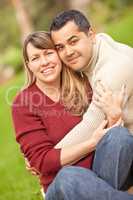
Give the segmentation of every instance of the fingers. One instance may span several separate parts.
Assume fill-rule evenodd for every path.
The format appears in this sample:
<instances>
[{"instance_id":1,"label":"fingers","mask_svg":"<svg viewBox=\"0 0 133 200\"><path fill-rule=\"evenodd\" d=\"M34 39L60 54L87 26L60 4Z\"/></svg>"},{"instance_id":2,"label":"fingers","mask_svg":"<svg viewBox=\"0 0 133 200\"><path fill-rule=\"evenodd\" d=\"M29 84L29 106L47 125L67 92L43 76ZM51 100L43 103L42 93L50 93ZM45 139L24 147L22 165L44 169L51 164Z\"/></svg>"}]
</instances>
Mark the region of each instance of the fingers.
<instances>
[{"instance_id":1,"label":"fingers","mask_svg":"<svg viewBox=\"0 0 133 200\"><path fill-rule=\"evenodd\" d=\"M26 167L27 170L31 168L30 164L27 158L25 157L24 156Z\"/></svg>"},{"instance_id":2,"label":"fingers","mask_svg":"<svg viewBox=\"0 0 133 200\"><path fill-rule=\"evenodd\" d=\"M102 106L100 102L95 100L93 100L93 102L98 108L102 108Z\"/></svg>"},{"instance_id":3,"label":"fingers","mask_svg":"<svg viewBox=\"0 0 133 200\"><path fill-rule=\"evenodd\" d=\"M119 97L123 99L124 99L126 92L126 88L125 84L123 84L119 92Z\"/></svg>"},{"instance_id":4,"label":"fingers","mask_svg":"<svg viewBox=\"0 0 133 200\"><path fill-rule=\"evenodd\" d=\"M93 100L98 101L99 101L101 97L100 98L99 94L95 93L93 95Z\"/></svg>"},{"instance_id":5,"label":"fingers","mask_svg":"<svg viewBox=\"0 0 133 200\"><path fill-rule=\"evenodd\" d=\"M100 100L101 101L105 99L103 98L110 98L108 97L112 96L112 92L108 87L103 85L101 81L97 81L95 90L94 97L96 97L95 100Z\"/></svg>"},{"instance_id":6,"label":"fingers","mask_svg":"<svg viewBox=\"0 0 133 200\"><path fill-rule=\"evenodd\" d=\"M34 167L30 167L26 166L26 168L32 175L37 176L39 175L39 173Z\"/></svg>"},{"instance_id":7,"label":"fingers","mask_svg":"<svg viewBox=\"0 0 133 200\"><path fill-rule=\"evenodd\" d=\"M112 127L123 125L123 121L121 117L119 119Z\"/></svg>"},{"instance_id":8,"label":"fingers","mask_svg":"<svg viewBox=\"0 0 133 200\"><path fill-rule=\"evenodd\" d=\"M101 108L104 106L108 106L105 104L109 101L107 100L111 100L110 94L106 94L106 93L102 96L101 97L98 93L94 93L93 96L92 101L93 99L93 103L95 103L95 105Z\"/></svg>"},{"instance_id":9,"label":"fingers","mask_svg":"<svg viewBox=\"0 0 133 200\"><path fill-rule=\"evenodd\" d=\"M103 84L101 80L98 80L96 83L96 87L99 87L100 91L105 92L106 92L110 91L109 87L107 85Z\"/></svg>"},{"instance_id":10,"label":"fingers","mask_svg":"<svg viewBox=\"0 0 133 200\"><path fill-rule=\"evenodd\" d=\"M105 90L99 82L98 83L96 86L95 92L100 96L103 96L106 91Z\"/></svg>"},{"instance_id":11,"label":"fingers","mask_svg":"<svg viewBox=\"0 0 133 200\"><path fill-rule=\"evenodd\" d=\"M119 96L120 97L122 102L122 103L123 108L128 98L128 96L126 90L126 86L127 85L123 84L120 91Z\"/></svg>"},{"instance_id":12,"label":"fingers","mask_svg":"<svg viewBox=\"0 0 133 200\"><path fill-rule=\"evenodd\" d=\"M125 95L126 91L126 85L124 83L121 88L121 94L124 95Z\"/></svg>"},{"instance_id":13,"label":"fingers","mask_svg":"<svg viewBox=\"0 0 133 200\"><path fill-rule=\"evenodd\" d=\"M104 129L106 126L108 122L108 120L103 120L99 127L100 129Z\"/></svg>"},{"instance_id":14,"label":"fingers","mask_svg":"<svg viewBox=\"0 0 133 200\"><path fill-rule=\"evenodd\" d=\"M39 174L39 173L33 166L32 168L27 158L23 158L25 159L26 169L33 175L38 176Z\"/></svg>"},{"instance_id":15,"label":"fingers","mask_svg":"<svg viewBox=\"0 0 133 200\"><path fill-rule=\"evenodd\" d=\"M108 131L113 128L117 126L121 126L119 125L123 126L124 124L123 120L121 119L123 118L119 118L119 120L114 124L105 130Z\"/></svg>"},{"instance_id":16,"label":"fingers","mask_svg":"<svg viewBox=\"0 0 133 200\"><path fill-rule=\"evenodd\" d=\"M100 108L102 108L103 105L102 100L102 96L101 98L98 94L94 93L93 96L92 100L95 105Z\"/></svg>"}]
</instances>

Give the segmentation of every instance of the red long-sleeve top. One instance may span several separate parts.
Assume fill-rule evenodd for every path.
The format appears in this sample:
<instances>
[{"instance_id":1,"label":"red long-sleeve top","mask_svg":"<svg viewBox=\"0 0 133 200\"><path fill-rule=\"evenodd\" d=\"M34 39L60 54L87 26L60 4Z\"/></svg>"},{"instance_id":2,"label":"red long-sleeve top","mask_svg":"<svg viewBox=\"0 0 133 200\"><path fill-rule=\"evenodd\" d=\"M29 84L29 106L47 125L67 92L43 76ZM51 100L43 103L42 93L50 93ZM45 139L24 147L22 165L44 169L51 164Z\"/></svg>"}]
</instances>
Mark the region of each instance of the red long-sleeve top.
<instances>
[{"instance_id":1,"label":"red long-sleeve top","mask_svg":"<svg viewBox=\"0 0 133 200\"><path fill-rule=\"evenodd\" d=\"M13 121L15 129L17 142L20 144L21 151L28 160L31 166L35 168L40 174L40 180L45 192L46 192L48 186L52 181L56 175L58 171L62 168L60 160L60 155L61 149L55 149L54 146L72 129L75 125L81 121L81 117L77 116L73 116L70 112L68 112L62 104L58 102L58 103L53 102L50 98L45 95L35 84L34 84L19 93L15 99L12 106L12 111ZM75 165L80 166L87 168L91 168L93 156L93 152L85 158L76 163Z\"/></svg>"}]
</instances>

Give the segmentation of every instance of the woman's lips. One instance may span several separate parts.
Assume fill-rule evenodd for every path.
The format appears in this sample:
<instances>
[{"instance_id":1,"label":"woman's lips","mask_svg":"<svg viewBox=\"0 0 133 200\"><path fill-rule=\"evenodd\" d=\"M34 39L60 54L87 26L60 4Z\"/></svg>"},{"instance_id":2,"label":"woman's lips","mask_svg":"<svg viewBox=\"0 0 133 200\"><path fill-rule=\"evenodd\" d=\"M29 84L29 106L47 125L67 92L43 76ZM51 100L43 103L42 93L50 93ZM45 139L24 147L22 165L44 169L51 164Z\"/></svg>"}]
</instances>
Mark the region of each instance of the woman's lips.
<instances>
[{"instance_id":1,"label":"woman's lips","mask_svg":"<svg viewBox=\"0 0 133 200\"><path fill-rule=\"evenodd\" d=\"M48 74L52 72L53 72L54 68L55 67L49 67L44 69L40 72L44 74Z\"/></svg>"}]
</instances>

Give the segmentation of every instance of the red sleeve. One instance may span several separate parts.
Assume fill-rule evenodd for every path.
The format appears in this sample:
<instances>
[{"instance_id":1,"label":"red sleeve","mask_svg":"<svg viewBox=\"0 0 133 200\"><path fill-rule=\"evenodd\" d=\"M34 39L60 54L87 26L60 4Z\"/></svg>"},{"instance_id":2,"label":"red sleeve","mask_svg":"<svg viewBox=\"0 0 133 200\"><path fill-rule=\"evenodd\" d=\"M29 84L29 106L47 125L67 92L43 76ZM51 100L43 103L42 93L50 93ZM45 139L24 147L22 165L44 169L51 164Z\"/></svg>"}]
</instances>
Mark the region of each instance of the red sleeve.
<instances>
[{"instance_id":1,"label":"red sleeve","mask_svg":"<svg viewBox=\"0 0 133 200\"><path fill-rule=\"evenodd\" d=\"M46 174L58 171L61 167L60 158L60 153L61 149L54 149L54 145L53 143L48 136L46 131L46 127L42 122L39 116L37 116L29 112L29 110L27 106L15 106L15 104L13 104L12 109L12 113L13 121L16 133L16 139L17 141L20 145L21 150L30 163L30 165L36 169L36 170L42 174Z\"/></svg>"}]
</instances>

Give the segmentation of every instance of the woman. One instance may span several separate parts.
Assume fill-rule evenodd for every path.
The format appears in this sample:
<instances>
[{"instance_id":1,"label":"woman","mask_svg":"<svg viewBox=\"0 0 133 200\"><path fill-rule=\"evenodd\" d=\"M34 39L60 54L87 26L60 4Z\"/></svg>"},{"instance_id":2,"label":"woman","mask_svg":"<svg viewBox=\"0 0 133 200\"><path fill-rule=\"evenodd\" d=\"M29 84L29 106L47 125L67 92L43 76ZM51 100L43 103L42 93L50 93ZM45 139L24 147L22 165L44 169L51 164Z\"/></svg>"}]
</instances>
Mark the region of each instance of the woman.
<instances>
[{"instance_id":1,"label":"woman","mask_svg":"<svg viewBox=\"0 0 133 200\"><path fill-rule=\"evenodd\" d=\"M59 193L60 189L60 178L64 169L63 167L69 165L76 165L74 172L78 170L87 170L87 177L93 178L92 185L96 183L102 187L96 188L101 195L104 190L104 186L107 186L108 190L104 192L108 194L109 192L112 196L117 193L117 198L130 199L133 197L129 194L118 191L117 192L110 186L95 174L89 170L92 166L93 152L95 150L97 145L106 133L107 133L108 129L106 129L107 121L104 121L89 139L74 146L70 146L65 148L59 149L54 148L57 143L82 119L82 115L89 103L90 92L90 88L85 79L81 80L78 73L74 73L63 67L48 33L44 32L37 32L28 36L25 41L23 50L26 69L29 75L28 86L17 95L12 107L13 119L16 132L16 138L21 147L23 153L30 163L31 167L33 167L39 172L40 179L46 193L46 199L62 199L62 194ZM65 96L69 96L69 101L65 100ZM68 199L77 199L73 195ZM88 183L88 192L91 188ZM71 87L67 87L68 83L70 83ZM90 199L95 199L95 195ZM82 200L84 197L80 194ZM97 160L95 156L95 163ZM59 188L56 191L55 188ZM67 199L64 196L63 199Z\"/></svg>"}]
</instances>

